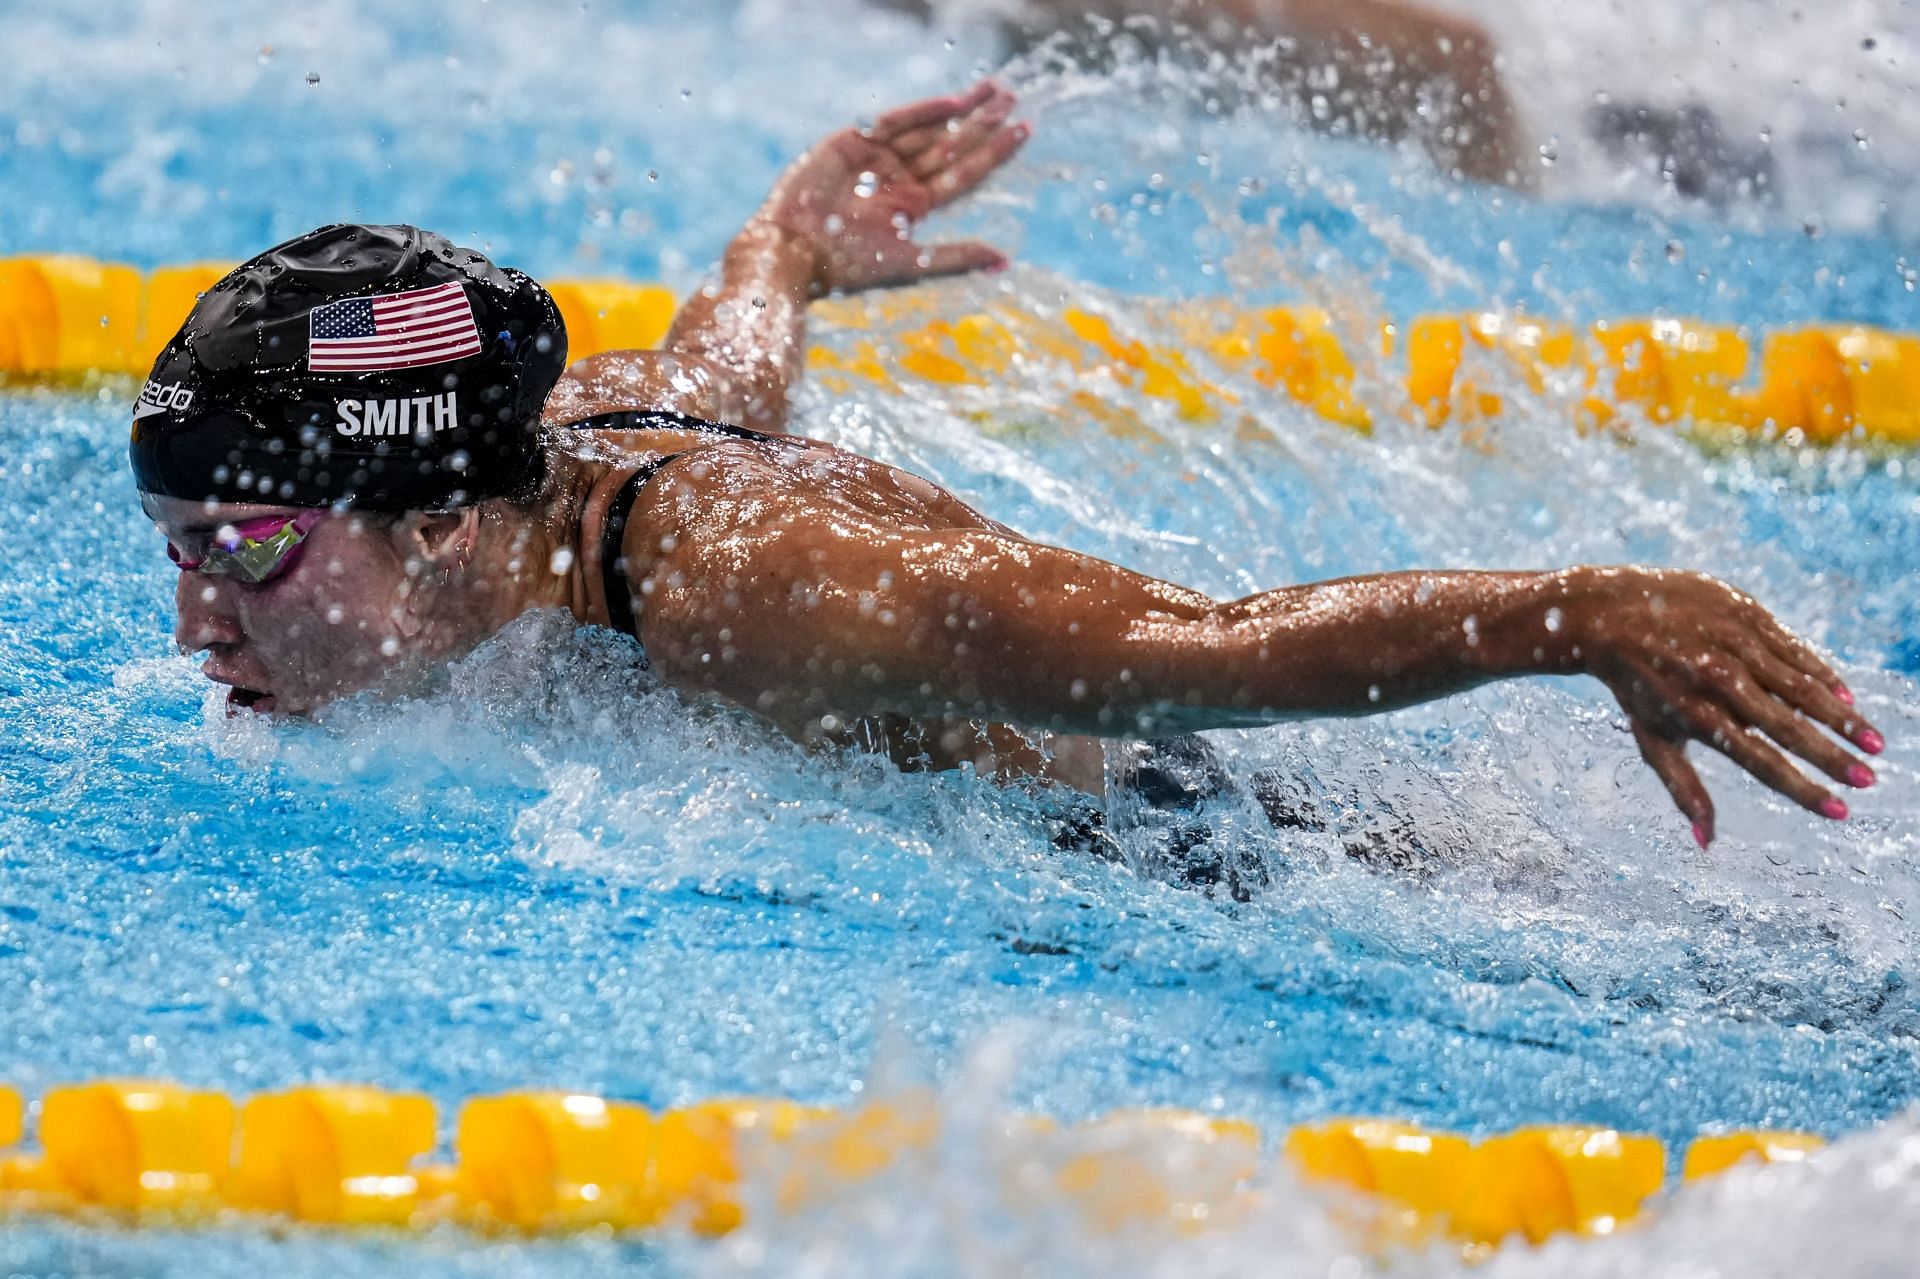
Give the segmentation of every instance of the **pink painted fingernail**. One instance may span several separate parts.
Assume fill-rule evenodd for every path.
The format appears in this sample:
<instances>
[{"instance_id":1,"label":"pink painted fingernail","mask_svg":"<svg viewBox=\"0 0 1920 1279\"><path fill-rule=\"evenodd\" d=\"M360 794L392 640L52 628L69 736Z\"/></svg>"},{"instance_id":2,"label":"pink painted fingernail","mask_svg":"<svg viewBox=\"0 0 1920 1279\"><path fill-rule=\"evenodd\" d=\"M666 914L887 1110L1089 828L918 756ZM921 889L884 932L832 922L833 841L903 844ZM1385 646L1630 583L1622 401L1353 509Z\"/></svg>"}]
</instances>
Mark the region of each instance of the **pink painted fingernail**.
<instances>
[{"instance_id":1,"label":"pink painted fingernail","mask_svg":"<svg viewBox=\"0 0 1920 1279\"><path fill-rule=\"evenodd\" d=\"M1870 754L1879 754L1883 752L1885 746L1884 739L1880 733L1871 729L1864 729L1858 733L1856 740L1860 747Z\"/></svg>"},{"instance_id":2,"label":"pink painted fingernail","mask_svg":"<svg viewBox=\"0 0 1920 1279\"><path fill-rule=\"evenodd\" d=\"M1850 813L1846 804L1836 797L1828 797L1820 803L1820 812L1825 816L1836 821L1845 821Z\"/></svg>"},{"instance_id":3,"label":"pink painted fingernail","mask_svg":"<svg viewBox=\"0 0 1920 1279\"><path fill-rule=\"evenodd\" d=\"M1708 826L1702 822L1695 822L1692 826L1692 832L1698 846L1703 850L1709 847L1712 835Z\"/></svg>"},{"instance_id":4,"label":"pink painted fingernail","mask_svg":"<svg viewBox=\"0 0 1920 1279\"><path fill-rule=\"evenodd\" d=\"M1855 697L1847 686L1841 684L1834 687L1834 695L1841 701L1850 706L1855 704Z\"/></svg>"},{"instance_id":5,"label":"pink painted fingernail","mask_svg":"<svg viewBox=\"0 0 1920 1279\"><path fill-rule=\"evenodd\" d=\"M1863 764L1855 763L1848 768L1846 778L1849 784L1857 788L1866 788L1872 786L1877 778L1874 772L1870 767Z\"/></svg>"}]
</instances>

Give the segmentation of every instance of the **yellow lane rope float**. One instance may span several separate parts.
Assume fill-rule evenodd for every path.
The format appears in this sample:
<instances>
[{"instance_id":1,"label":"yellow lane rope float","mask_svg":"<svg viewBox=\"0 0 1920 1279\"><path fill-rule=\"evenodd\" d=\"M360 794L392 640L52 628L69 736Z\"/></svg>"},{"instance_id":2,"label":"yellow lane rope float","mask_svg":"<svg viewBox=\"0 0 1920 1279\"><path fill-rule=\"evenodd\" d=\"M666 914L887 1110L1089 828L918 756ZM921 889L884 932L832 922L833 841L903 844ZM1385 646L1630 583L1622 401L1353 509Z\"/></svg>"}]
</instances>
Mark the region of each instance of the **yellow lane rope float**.
<instances>
[{"instance_id":1,"label":"yellow lane rope float","mask_svg":"<svg viewBox=\"0 0 1920 1279\"><path fill-rule=\"evenodd\" d=\"M715 1236L741 1224L748 1197L789 1210L880 1175L939 1141L941 1112L930 1094L909 1092L844 1111L755 1098L711 1100L663 1112L583 1094L536 1092L470 1099L458 1114L452 1164L432 1162L438 1139L434 1104L423 1095L344 1085L308 1085L244 1101L166 1081L99 1081L49 1089L38 1106L38 1151L0 1157L0 1213L49 1213L180 1224L259 1214L329 1226L425 1227L448 1223L482 1231L532 1233L676 1226ZM1384 1120L1334 1120L1291 1130L1280 1148L1294 1176L1351 1189L1372 1238L1410 1242L1448 1237L1482 1250L1518 1235L1536 1244L1558 1233L1603 1234L1630 1220L1664 1185L1667 1155L1658 1139L1596 1127L1538 1126L1478 1141ZM1174 1110L1134 1110L1063 1128L1040 1116L1015 1122L1004 1167L1010 1198L1063 1204L1091 1228L1113 1231L1154 1224L1188 1234L1259 1211L1261 1132L1247 1121ZM1805 1159L1821 1140L1798 1132L1739 1132L1696 1139L1685 1156L1685 1178L1713 1175L1740 1161L1783 1162ZM0 1152L22 1141L24 1108L17 1093L0 1087Z\"/></svg>"},{"instance_id":2,"label":"yellow lane rope float","mask_svg":"<svg viewBox=\"0 0 1920 1279\"><path fill-rule=\"evenodd\" d=\"M1431 315L1405 323L1341 322L1312 306L1247 309L1213 302L1163 306L1168 344L1121 336L1108 317L1069 305L1046 315L1006 303L948 321L895 298L826 304L820 311L851 340L813 348L809 363L832 390L861 381L887 388L987 385L1014 366L1056 365L1081 383L1071 399L1097 422L1124 429L1129 415L1111 394L1124 390L1172 404L1190 422L1233 421L1247 417L1226 381L1248 376L1342 425L1368 431L1383 400L1428 426L1495 418L1516 394L1570 403L1582 426L1603 426L1629 411L1656 423L1685 422L1706 430L1773 433L1795 442L1831 443L1850 438L1920 444L1920 338L1859 325L1821 324L1771 332L1761 338L1758 360L1743 329L1682 319L1624 319L1598 322L1586 330L1510 314ZM90 373L144 374L157 350L226 267L199 263L150 271L67 255L0 259L0 379L47 379ZM568 325L573 356L659 344L673 318L675 296L663 286L612 281L563 281L550 285ZM1389 397L1363 394L1371 383L1398 389Z\"/></svg>"}]
</instances>

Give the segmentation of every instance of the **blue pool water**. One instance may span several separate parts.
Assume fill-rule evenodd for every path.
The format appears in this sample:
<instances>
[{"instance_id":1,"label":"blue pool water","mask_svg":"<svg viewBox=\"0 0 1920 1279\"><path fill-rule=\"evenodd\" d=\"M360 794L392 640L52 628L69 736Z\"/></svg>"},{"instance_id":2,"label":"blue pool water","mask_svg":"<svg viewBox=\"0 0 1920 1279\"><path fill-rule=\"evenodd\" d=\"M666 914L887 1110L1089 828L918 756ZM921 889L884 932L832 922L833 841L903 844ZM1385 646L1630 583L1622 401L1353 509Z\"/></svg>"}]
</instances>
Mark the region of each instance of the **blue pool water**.
<instances>
[{"instance_id":1,"label":"blue pool water","mask_svg":"<svg viewBox=\"0 0 1920 1279\"><path fill-rule=\"evenodd\" d=\"M1103 389L1146 427L1121 438L1087 422L1060 372L1036 363L991 388L804 391L797 426L935 477L1016 527L1229 597L1295 580L1419 565L1643 560L1710 570L1751 590L1831 651L1892 745L1853 822L1819 825L1711 760L1722 838L1698 853L1593 685L1507 684L1391 717L1216 736L1234 778L1277 777L1328 829L1276 832L1245 795L1216 802L1207 820L1271 885L1241 905L1167 884L1153 830L1126 833L1132 868L1055 851L1049 802L959 776L901 776L872 759L808 755L743 716L654 690L616 637L530 616L407 701L345 704L314 725L226 721L190 661L169 651L171 569L136 509L123 459L128 383L0 393L0 1078L32 1091L68 1078L156 1073L241 1094L310 1079L365 1080L457 1101L488 1090L566 1086L661 1106L742 1091L842 1104L928 1080L961 1137L835 1212L760 1221L731 1243L567 1241L526 1245L231 1231L136 1234L9 1222L0 1249L10 1272L218 1273L983 1272L1016 1255L1059 1272L1325 1273L1344 1246L1291 1186L1245 1231L1126 1252L1063 1228L1042 1242L986 1209L963 1133L1018 1110L1076 1118L1136 1104L1176 1105L1253 1118L1271 1132L1326 1113L1383 1113L1478 1132L1549 1119L1603 1122L1681 1140L1714 1126L1792 1126L1852 1139L1822 1174L1688 1195L1647 1235L1501 1260L1501 1270L1646 1274L1693 1261L1758 1275L1814 1257L1852 1274L1893 1273L1914 1219L1920 1024L1913 990L1920 851L1910 752L1920 651L1920 459L1870 452L1709 451L1658 429L1583 439L1553 402L1528 397L1479 440L1395 426L1389 389L1368 393L1386 424L1363 440L1222 372L1264 431L1182 423L1166 405ZM793 150L848 117L958 83L997 54L975 26L941 34L837 0L812 19L778 3L547 12L528 5L312 6L282 17L234 4L0 10L0 43L27 54L0 100L0 252L79 251L145 264L238 257L320 220L421 221L537 273L660 277L686 288ZM1019 249L1016 271L927 290L928 315L1075 305L1105 313L1123 335L1169 344L1174 300L1311 298L1344 317L1406 317L1437 306L1518 306L1571 319L1662 311L1761 325L1840 317L1916 329L1899 217L1850 214L1885 172L1722 213L1550 173L1541 203L1439 183L1417 159L1302 135L1255 106L1215 119L1188 73L1138 64L1103 79L1016 64L1039 134L1027 156L954 222ZM1346 855L1370 839L1397 851L1387 866Z\"/></svg>"}]
</instances>

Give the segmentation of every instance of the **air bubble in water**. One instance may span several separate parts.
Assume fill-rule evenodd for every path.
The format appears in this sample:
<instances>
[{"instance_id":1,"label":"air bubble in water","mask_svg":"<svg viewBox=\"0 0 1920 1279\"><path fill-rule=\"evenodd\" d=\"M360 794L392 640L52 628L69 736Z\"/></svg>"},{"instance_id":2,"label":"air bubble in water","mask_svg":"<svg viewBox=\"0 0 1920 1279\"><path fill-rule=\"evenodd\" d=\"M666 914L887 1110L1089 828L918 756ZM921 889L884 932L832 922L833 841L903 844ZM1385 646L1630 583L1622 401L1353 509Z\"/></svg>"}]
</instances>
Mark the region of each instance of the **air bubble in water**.
<instances>
[{"instance_id":1,"label":"air bubble in water","mask_svg":"<svg viewBox=\"0 0 1920 1279\"><path fill-rule=\"evenodd\" d=\"M316 71L309 71L305 77L306 84L310 87L317 87L321 81L321 75Z\"/></svg>"},{"instance_id":2,"label":"air bubble in water","mask_svg":"<svg viewBox=\"0 0 1920 1279\"><path fill-rule=\"evenodd\" d=\"M1552 607L1547 610L1544 619L1545 628L1552 633L1557 633L1561 630L1564 623L1564 613L1559 607Z\"/></svg>"},{"instance_id":3,"label":"air bubble in water","mask_svg":"<svg viewBox=\"0 0 1920 1279\"><path fill-rule=\"evenodd\" d=\"M1667 242L1665 248L1666 259L1671 264L1678 264L1685 259L1685 246L1681 241L1674 239Z\"/></svg>"}]
</instances>

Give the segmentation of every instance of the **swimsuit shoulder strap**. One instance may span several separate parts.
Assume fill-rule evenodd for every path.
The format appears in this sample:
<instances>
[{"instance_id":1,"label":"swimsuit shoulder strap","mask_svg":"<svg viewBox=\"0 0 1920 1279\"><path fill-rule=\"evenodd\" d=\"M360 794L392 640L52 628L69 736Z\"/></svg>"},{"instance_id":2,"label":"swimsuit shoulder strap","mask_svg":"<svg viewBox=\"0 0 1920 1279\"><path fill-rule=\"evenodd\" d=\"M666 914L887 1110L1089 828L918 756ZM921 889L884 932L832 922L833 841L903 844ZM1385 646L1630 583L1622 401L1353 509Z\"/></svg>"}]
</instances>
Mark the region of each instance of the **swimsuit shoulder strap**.
<instances>
[{"instance_id":1,"label":"swimsuit shoulder strap","mask_svg":"<svg viewBox=\"0 0 1920 1279\"><path fill-rule=\"evenodd\" d=\"M693 432L721 437L763 442L777 437L745 427L698 418L665 409L623 410L600 414L566 424L562 430L663 430Z\"/></svg>"},{"instance_id":2,"label":"swimsuit shoulder strap","mask_svg":"<svg viewBox=\"0 0 1920 1279\"><path fill-rule=\"evenodd\" d=\"M612 627L638 639L638 610L627 579L623 535L643 488L662 468L684 454L676 453L649 459L622 484L608 509L601 536L601 568L603 591ZM668 409L613 411L566 424L562 430L672 430L761 442L772 440L773 436L749 428L692 417Z\"/></svg>"},{"instance_id":3,"label":"swimsuit shoulder strap","mask_svg":"<svg viewBox=\"0 0 1920 1279\"><path fill-rule=\"evenodd\" d=\"M646 484L667 464L682 454L671 454L649 460L632 474L619 489L608 509L602 532L600 554L603 591L612 627L638 639L637 607L627 578L624 536L633 508Z\"/></svg>"}]
</instances>

